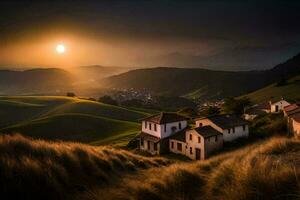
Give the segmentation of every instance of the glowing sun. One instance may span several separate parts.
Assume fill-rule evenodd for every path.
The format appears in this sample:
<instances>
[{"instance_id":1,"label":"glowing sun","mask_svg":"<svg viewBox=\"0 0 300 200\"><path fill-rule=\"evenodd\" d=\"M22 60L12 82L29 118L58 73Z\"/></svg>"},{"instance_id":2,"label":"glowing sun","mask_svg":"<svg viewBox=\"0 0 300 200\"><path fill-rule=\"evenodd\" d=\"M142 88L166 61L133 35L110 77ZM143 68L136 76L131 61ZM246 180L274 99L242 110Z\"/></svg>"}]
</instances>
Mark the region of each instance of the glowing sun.
<instances>
[{"instance_id":1,"label":"glowing sun","mask_svg":"<svg viewBox=\"0 0 300 200\"><path fill-rule=\"evenodd\" d=\"M60 54L66 53L65 52L65 46L62 44L58 44L56 47L56 52Z\"/></svg>"}]
</instances>

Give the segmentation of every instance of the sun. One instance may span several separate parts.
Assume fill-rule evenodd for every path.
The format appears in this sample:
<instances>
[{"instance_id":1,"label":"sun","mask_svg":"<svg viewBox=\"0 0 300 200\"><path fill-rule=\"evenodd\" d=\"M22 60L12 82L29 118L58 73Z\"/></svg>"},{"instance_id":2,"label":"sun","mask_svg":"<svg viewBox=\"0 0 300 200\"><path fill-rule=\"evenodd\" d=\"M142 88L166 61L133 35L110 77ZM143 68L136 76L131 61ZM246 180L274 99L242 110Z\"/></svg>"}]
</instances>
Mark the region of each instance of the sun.
<instances>
[{"instance_id":1,"label":"sun","mask_svg":"<svg viewBox=\"0 0 300 200\"><path fill-rule=\"evenodd\" d=\"M65 52L65 46L62 44L58 44L56 47L56 52L60 54L66 53Z\"/></svg>"}]
</instances>

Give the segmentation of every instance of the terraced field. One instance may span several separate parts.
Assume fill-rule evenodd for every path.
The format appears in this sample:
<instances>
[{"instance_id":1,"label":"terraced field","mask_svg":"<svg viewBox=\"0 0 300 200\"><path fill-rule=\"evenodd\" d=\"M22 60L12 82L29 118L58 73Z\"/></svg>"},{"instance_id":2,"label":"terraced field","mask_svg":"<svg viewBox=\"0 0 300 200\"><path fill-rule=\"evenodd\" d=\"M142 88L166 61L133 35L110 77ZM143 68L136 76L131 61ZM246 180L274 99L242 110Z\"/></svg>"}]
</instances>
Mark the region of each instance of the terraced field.
<instances>
[{"instance_id":1,"label":"terraced field","mask_svg":"<svg viewBox=\"0 0 300 200\"><path fill-rule=\"evenodd\" d=\"M0 99L0 133L19 133L33 137L46 139L57 140L77 141L95 144L95 145L104 144L123 144L136 135L139 130L139 125L138 120L148 115L148 113L131 109L114 106L92 101L75 98L52 96L22 96L8 97L2 96Z\"/></svg>"}]
</instances>

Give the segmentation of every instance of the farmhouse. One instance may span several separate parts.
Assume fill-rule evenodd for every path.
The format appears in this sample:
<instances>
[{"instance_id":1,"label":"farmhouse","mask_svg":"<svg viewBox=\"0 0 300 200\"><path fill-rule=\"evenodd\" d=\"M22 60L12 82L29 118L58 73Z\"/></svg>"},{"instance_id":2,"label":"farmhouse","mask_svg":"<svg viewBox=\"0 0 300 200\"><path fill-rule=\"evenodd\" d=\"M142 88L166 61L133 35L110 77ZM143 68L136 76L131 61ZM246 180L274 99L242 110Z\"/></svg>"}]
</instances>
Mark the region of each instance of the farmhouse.
<instances>
[{"instance_id":1,"label":"farmhouse","mask_svg":"<svg viewBox=\"0 0 300 200\"><path fill-rule=\"evenodd\" d=\"M142 119L142 131L140 135L140 149L145 150L152 154L160 154L168 151L168 137L176 133L184 130L187 126L187 118L184 117L175 113L170 113L162 112L162 113Z\"/></svg>"},{"instance_id":2,"label":"farmhouse","mask_svg":"<svg viewBox=\"0 0 300 200\"><path fill-rule=\"evenodd\" d=\"M196 127L208 126L212 127L218 131L223 134L223 138L224 142L229 142L241 137L248 137L249 133L248 121L245 120L240 118L235 115L223 114L225 115L220 115L210 116L205 118L201 118L196 120Z\"/></svg>"},{"instance_id":3,"label":"farmhouse","mask_svg":"<svg viewBox=\"0 0 300 200\"><path fill-rule=\"evenodd\" d=\"M169 142L169 146L170 152L176 153L178 154L182 154L194 160L202 160L207 158L210 154L219 149L223 148L223 137L221 133L210 126L203 126L180 133L176 133L175 135L171 136Z\"/></svg>"},{"instance_id":4,"label":"farmhouse","mask_svg":"<svg viewBox=\"0 0 300 200\"><path fill-rule=\"evenodd\" d=\"M274 102L270 101L269 104L270 102L270 112L273 113L278 113L284 110L283 109L283 108L291 104L282 98L280 101Z\"/></svg>"},{"instance_id":5,"label":"farmhouse","mask_svg":"<svg viewBox=\"0 0 300 200\"><path fill-rule=\"evenodd\" d=\"M142 120L142 131L139 137L140 138L139 145L140 150L146 151L154 155L154 154L158 155L162 153L173 152L171 153L181 154L195 160L200 160L208 158L213 152L223 148L223 142L234 140L241 137L248 137L248 122L234 115L219 115L198 119L196 122L196 128L188 128L186 118L175 113L163 113L146 118Z\"/></svg>"}]
</instances>

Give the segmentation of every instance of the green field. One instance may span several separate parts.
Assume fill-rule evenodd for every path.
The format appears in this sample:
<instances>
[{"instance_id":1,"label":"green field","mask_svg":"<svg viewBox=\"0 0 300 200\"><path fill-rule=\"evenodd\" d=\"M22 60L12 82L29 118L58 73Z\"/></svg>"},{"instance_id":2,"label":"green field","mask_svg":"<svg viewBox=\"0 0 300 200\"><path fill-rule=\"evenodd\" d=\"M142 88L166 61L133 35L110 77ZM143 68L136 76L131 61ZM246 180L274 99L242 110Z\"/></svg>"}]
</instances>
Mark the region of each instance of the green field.
<instances>
[{"instance_id":1,"label":"green field","mask_svg":"<svg viewBox=\"0 0 300 200\"><path fill-rule=\"evenodd\" d=\"M270 100L274 100L272 101L279 100L282 96L286 99L291 101L295 101L300 100L300 77L299 75L297 76L292 78L288 80L286 85L280 86L275 85L277 84L273 84L261 89L246 95L244 95L250 98L252 102L257 103L267 102Z\"/></svg>"},{"instance_id":2,"label":"green field","mask_svg":"<svg viewBox=\"0 0 300 200\"><path fill-rule=\"evenodd\" d=\"M101 144L126 143L128 140L136 135L140 128L138 120L148 115L148 113L131 109L109 105L97 102L75 98L52 96L2 96L0 99L0 133L21 133L35 138L39 138L57 140L78 141L97 145Z\"/></svg>"}]
</instances>

